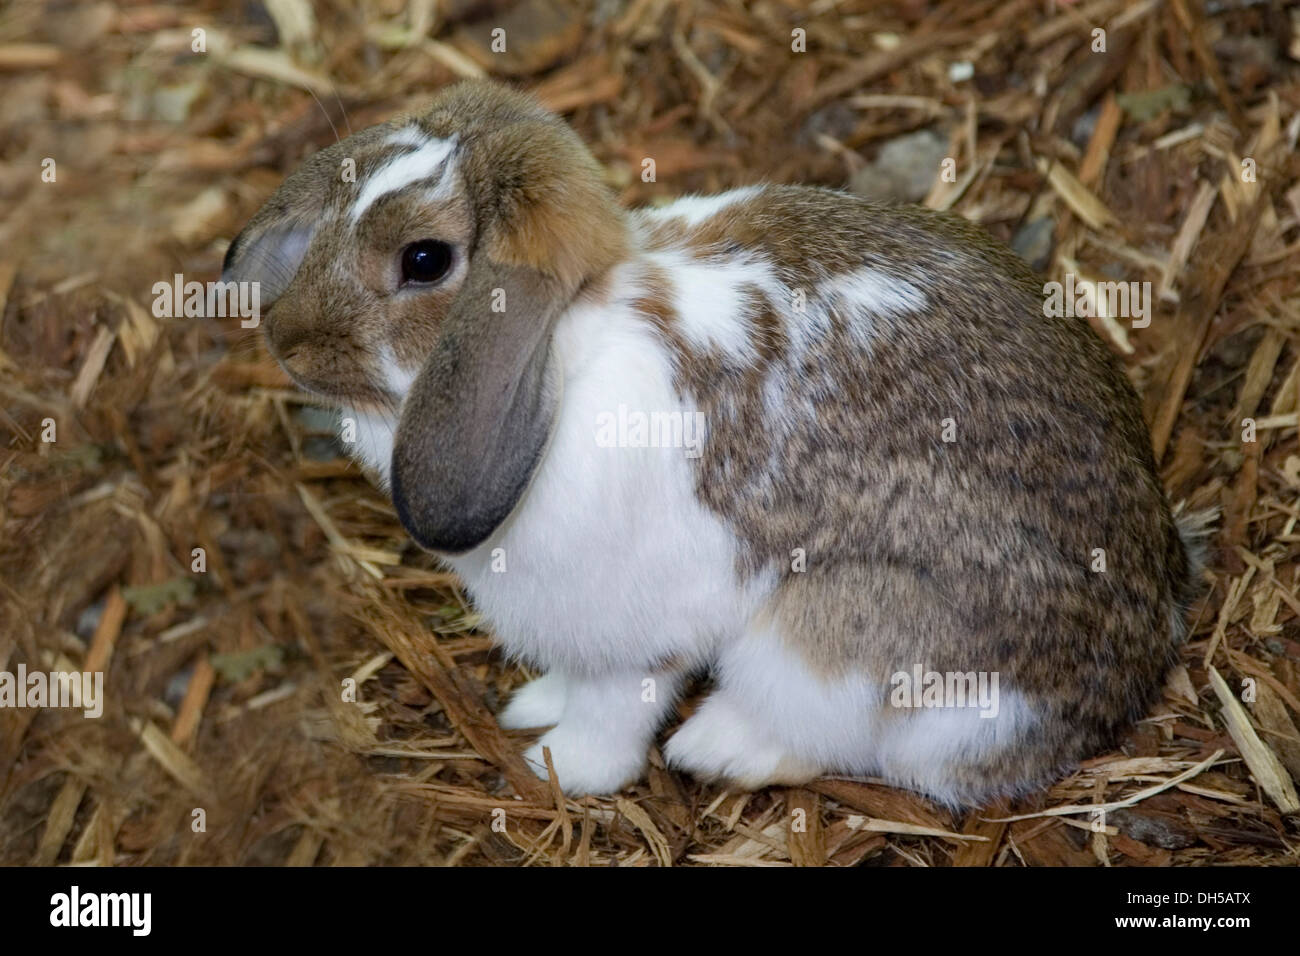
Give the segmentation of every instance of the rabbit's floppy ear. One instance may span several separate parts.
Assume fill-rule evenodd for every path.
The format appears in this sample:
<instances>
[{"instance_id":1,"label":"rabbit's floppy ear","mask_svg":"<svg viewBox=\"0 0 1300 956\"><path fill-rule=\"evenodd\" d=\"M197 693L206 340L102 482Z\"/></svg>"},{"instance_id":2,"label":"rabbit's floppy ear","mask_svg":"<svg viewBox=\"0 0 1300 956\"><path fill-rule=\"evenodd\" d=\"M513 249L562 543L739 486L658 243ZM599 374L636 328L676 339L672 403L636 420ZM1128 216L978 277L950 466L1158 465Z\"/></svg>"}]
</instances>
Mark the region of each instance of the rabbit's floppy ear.
<instances>
[{"instance_id":1,"label":"rabbit's floppy ear","mask_svg":"<svg viewBox=\"0 0 1300 956\"><path fill-rule=\"evenodd\" d=\"M497 266L489 270L472 268L449 316L436 349L420 371L407 396L396 435L390 473L392 497L401 522L417 543L429 550L461 554L482 542L504 521L523 494L545 449L561 385L549 355L550 331L565 301L560 289L534 269L518 266ZM492 312L493 299L506 303L505 312Z\"/></svg>"},{"instance_id":2,"label":"rabbit's floppy ear","mask_svg":"<svg viewBox=\"0 0 1300 956\"><path fill-rule=\"evenodd\" d=\"M324 184L318 181L319 165L307 164L294 172L259 210L229 246L223 263L222 282L258 282L261 308L267 309L280 297L296 275L304 259L322 211L325 195Z\"/></svg>"},{"instance_id":3,"label":"rabbit's floppy ear","mask_svg":"<svg viewBox=\"0 0 1300 956\"><path fill-rule=\"evenodd\" d=\"M485 91L479 86L475 95L499 96L509 110L498 109L498 128L461 130L460 170L478 218L478 236L464 283L445 318L438 341L406 396L395 438L390 474L392 497L401 522L417 543L430 550L456 555L484 542L506 519L523 496L546 449L563 382L550 353L553 327L584 283L609 268L623 253L626 241L622 214L600 178L599 168L574 133L557 118L503 88Z\"/></svg>"},{"instance_id":4,"label":"rabbit's floppy ear","mask_svg":"<svg viewBox=\"0 0 1300 956\"><path fill-rule=\"evenodd\" d=\"M230 246L223 264L221 282L246 282L257 283L260 309L268 309L281 296L299 270L312 237L314 224L307 222L291 222L280 220L273 223L259 224L255 217Z\"/></svg>"},{"instance_id":5,"label":"rabbit's floppy ear","mask_svg":"<svg viewBox=\"0 0 1300 956\"><path fill-rule=\"evenodd\" d=\"M341 160L384 135L385 127L372 127L312 155L291 174L251 219L227 249L223 264L222 281L258 282L261 309L268 309L286 290L299 270L318 226L326 214L333 181L338 179Z\"/></svg>"}]
</instances>

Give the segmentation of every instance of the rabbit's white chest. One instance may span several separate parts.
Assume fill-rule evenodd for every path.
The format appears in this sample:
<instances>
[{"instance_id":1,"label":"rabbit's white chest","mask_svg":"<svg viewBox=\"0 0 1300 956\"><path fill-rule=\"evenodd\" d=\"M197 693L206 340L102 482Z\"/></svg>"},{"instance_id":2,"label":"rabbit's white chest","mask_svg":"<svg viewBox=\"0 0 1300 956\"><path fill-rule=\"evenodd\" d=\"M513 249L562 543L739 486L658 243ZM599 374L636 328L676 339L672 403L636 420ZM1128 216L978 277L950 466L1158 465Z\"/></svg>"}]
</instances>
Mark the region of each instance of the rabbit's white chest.
<instances>
[{"instance_id":1,"label":"rabbit's white chest","mask_svg":"<svg viewBox=\"0 0 1300 956\"><path fill-rule=\"evenodd\" d=\"M573 310L556 332L556 356L565 370L564 391L550 447L521 506L502 528L474 552L450 560L504 648L541 666L577 672L637 670L666 662L701 663L742 626L750 602L735 576L735 541L719 520L699 503L694 492L691 458L700 454L698 420L672 388L667 357L644 323L618 307Z\"/></svg>"}]
</instances>

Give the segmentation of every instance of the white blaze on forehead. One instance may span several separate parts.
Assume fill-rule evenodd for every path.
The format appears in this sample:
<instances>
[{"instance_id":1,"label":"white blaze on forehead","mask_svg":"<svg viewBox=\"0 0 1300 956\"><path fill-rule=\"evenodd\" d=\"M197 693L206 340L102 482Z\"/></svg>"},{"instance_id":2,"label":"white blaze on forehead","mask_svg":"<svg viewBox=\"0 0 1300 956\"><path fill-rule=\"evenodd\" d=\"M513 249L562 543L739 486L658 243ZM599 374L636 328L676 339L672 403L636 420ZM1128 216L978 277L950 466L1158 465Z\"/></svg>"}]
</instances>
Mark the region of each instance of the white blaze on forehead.
<instances>
[{"instance_id":1,"label":"white blaze on forehead","mask_svg":"<svg viewBox=\"0 0 1300 956\"><path fill-rule=\"evenodd\" d=\"M416 147L423 145L429 138L427 134L417 126L408 125L398 129L387 138L390 144L401 144Z\"/></svg>"},{"instance_id":2,"label":"white blaze on forehead","mask_svg":"<svg viewBox=\"0 0 1300 956\"><path fill-rule=\"evenodd\" d=\"M364 183L350 213L350 219L355 225L372 204L381 197L419 181L430 178L446 163L456 147L456 139L425 138L415 127L405 127L394 134L389 141L394 144L415 146L411 151L396 156L370 175ZM442 180L446 182L447 170L443 169Z\"/></svg>"}]
</instances>

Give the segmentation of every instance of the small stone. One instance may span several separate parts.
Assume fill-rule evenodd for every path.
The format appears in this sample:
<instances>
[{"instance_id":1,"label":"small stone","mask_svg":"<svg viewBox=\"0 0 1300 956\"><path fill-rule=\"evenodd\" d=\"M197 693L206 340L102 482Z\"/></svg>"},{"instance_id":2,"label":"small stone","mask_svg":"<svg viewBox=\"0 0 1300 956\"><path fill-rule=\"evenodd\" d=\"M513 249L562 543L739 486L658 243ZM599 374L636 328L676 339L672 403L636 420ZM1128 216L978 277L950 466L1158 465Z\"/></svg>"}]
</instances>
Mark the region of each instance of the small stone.
<instances>
[{"instance_id":1,"label":"small stone","mask_svg":"<svg viewBox=\"0 0 1300 956\"><path fill-rule=\"evenodd\" d=\"M1043 217L1026 223L1011 240L1011 248L1035 270L1040 272L1045 271L1050 261L1052 251L1055 222L1049 217Z\"/></svg>"},{"instance_id":2,"label":"small stone","mask_svg":"<svg viewBox=\"0 0 1300 956\"><path fill-rule=\"evenodd\" d=\"M919 202L928 194L937 176L948 149L948 138L933 130L926 129L898 137L884 144L873 163L856 173L849 184L850 191L873 201L888 202Z\"/></svg>"}]
</instances>

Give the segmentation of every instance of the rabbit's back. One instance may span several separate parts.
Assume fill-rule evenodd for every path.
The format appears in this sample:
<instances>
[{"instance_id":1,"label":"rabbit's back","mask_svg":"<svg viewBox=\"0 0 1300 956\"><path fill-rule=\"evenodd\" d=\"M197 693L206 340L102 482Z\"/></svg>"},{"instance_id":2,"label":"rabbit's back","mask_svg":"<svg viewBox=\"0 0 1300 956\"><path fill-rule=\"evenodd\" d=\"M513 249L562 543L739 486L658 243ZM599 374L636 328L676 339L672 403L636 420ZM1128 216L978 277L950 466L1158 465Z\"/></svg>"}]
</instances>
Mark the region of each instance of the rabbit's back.
<instances>
[{"instance_id":1,"label":"rabbit's back","mask_svg":"<svg viewBox=\"0 0 1300 956\"><path fill-rule=\"evenodd\" d=\"M671 207L651 219L650 241L736 271L741 261L762 275L744 292L749 338L729 349L690 330L689 300L667 295L679 308L656 319L676 357L677 385L710 423L705 451L694 464L697 493L737 533L741 575L779 575L770 609L784 642L812 671L834 678L863 673L882 685L897 672L994 672L1040 716L1045 762L1065 763L1094 747L1147 709L1173 659L1190 566L1159 482L1137 397L1119 367L1083 319L1045 316L1042 283L1014 256L965 221L910 207L881 207L822 190L771 186L716 205L711 215L687 224Z\"/></svg>"}]
</instances>

